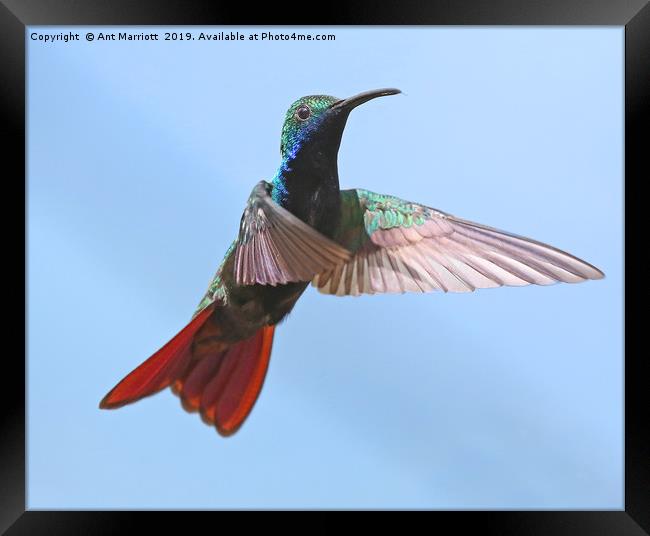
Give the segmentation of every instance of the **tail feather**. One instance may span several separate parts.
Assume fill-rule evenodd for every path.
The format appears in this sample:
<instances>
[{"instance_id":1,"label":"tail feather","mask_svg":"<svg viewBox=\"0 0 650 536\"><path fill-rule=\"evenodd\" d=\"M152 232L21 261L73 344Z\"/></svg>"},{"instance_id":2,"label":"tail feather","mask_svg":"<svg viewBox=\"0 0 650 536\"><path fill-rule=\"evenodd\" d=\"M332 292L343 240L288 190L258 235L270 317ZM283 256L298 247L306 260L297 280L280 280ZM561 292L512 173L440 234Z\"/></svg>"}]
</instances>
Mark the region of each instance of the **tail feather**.
<instances>
[{"instance_id":1,"label":"tail feather","mask_svg":"<svg viewBox=\"0 0 650 536\"><path fill-rule=\"evenodd\" d=\"M154 354L125 377L101 400L99 407L103 409L114 409L129 404L160 391L169 385L178 375L183 373L191 358L191 349L193 338L196 333L209 317L215 306L211 305L202 311L173 338Z\"/></svg>"},{"instance_id":2,"label":"tail feather","mask_svg":"<svg viewBox=\"0 0 650 536\"><path fill-rule=\"evenodd\" d=\"M201 401L201 414L205 421L215 424L220 434L225 436L234 434L244 421L252 409L261 391L268 367L274 334L275 326L266 326L259 330L253 337L230 348L222 358L223 362L203 393Z\"/></svg>"},{"instance_id":3,"label":"tail feather","mask_svg":"<svg viewBox=\"0 0 650 536\"><path fill-rule=\"evenodd\" d=\"M218 353L213 355L208 355L199 360L190 368L182 390L180 394L182 404L185 410L189 412L193 412L197 411L200 405L201 397L206 384L217 371L219 367L222 353Z\"/></svg>"},{"instance_id":4,"label":"tail feather","mask_svg":"<svg viewBox=\"0 0 650 536\"><path fill-rule=\"evenodd\" d=\"M184 379L179 379L175 384L174 391L181 399L183 407L190 412L199 411L204 422L215 426L221 435L228 436L236 432L250 412L260 393L268 367L275 326L266 326L257 331L251 338L231 344L224 350L205 357L189 368Z\"/></svg>"},{"instance_id":5,"label":"tail feather","mask_svg":"<svg viewBox=\"0 0 650 536\"><path fill-rule=\"evenodd\" d=\"M219 343L213 344L211 349L204 346L197 352L197 346L192 344L199 330L210 316L214 306L211 305L194 318L187 326L159 351L129 374L112 390L106 395L100 404L100 408L107 409L116 408L131 403L171 385L172 391L180 397L183 407L189 412L199 411L204 422L215 426L220 435L229 436L236 432L248 416L260 393L267 371L271 352L275 326L264 326L250 338L226 345Z\"/></svg>"}]
</instances>

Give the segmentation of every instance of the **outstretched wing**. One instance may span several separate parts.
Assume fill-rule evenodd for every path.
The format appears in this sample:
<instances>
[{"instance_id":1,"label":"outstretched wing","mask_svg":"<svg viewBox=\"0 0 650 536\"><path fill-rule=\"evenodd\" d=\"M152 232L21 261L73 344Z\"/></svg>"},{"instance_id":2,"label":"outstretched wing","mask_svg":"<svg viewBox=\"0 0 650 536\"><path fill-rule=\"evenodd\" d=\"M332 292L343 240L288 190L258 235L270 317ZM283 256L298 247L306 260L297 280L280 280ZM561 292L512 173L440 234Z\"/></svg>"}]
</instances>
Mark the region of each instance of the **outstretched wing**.
<instances>
[{"instance_id":1,"label":"outstretched wing","mask_svg":"<svg viewBox=\"0 0 650 536\"><path fill-rule=\"evenodd\" d=\"M310 281L315 275L350 259L350 252L326 237L273 201L270 195L271 184L261 180L254 188L242 217L235 255L235 279L237 284L244 285L258 284L269 285L285 284L289 282Z\"/></svg>"},{"instance_id":2,"label":"outstretched wing","mask_svg":"<svg viewBox=\"0 0 650 536\"><path fill-rule=\"evenodd\" d=\"M320 292L339 295L353 295L381 293L424 292L436 290L456 292L468 292L476 289L502 286L547 285L560 281L573 283L605 277L603 273L593 266L565 252L540 242L458 218L435 209L393 197L358 189L341 191L341 221L338 234L333 238L341 245L354 253L353 259L321 272L311 282Z\"/></svg>"}]
</instances>

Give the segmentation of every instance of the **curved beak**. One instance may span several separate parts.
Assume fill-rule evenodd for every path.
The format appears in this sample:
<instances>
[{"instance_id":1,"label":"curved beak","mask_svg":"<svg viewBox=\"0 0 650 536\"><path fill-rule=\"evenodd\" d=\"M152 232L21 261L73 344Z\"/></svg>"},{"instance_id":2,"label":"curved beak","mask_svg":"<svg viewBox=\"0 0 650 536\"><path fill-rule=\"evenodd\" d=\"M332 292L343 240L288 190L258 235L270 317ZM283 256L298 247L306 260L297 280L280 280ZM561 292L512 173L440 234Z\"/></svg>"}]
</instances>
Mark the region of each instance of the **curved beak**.
<instances>
[{"instance_id":1,"label":"curved beak","mask_svg":"<svg viewBox=\"0 0 650 536\"><path fill-rule=\"evenodd\" d=\"M362 104L378 97L393 95L401 93L400 89L390 88L383 88L385 89L372 90L360 93L351 97L337 101L331 105L330 109L335 110L344 110L349 112L354 108Z\"/></svg>"}]
</instances>

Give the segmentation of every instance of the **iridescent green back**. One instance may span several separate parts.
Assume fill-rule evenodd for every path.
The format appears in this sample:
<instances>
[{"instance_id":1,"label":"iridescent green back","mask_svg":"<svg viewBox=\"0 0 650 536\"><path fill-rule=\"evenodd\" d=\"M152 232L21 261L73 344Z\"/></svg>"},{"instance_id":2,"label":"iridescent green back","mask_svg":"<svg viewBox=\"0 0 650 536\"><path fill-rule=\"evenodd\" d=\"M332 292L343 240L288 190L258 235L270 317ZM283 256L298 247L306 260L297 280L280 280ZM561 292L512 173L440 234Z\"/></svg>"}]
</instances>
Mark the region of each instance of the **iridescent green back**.
<instances>
[{"instance_id":1,"label":"iridescent green back","mask_svg":"<svg viewBox=\"0 0 650 536\"><path fill-rule=\"evenodd\" d=\"M237 244L237 240L234 240L228 249L221 264L217 270L197 308L193 316L195 316L212 302L218 300L225 302L227 301L226 286L224 282L223 270L230 255L234 253Z\"/></svg>"}]
</instances>

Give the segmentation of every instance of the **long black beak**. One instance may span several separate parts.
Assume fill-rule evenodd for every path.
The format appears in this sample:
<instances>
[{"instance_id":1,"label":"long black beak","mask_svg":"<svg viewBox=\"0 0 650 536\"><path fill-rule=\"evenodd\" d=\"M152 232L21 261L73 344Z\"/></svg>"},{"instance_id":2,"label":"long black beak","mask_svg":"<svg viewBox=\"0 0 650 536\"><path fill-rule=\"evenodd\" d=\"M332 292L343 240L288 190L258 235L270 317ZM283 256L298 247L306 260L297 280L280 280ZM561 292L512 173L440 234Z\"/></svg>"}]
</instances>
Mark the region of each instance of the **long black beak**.
<instances>
[{"instance_id":1,"label":"long black beak","mask_svg":"<svg viewBox=\"0 0 650 536\"><path fill-rule=\"evenodd\" d=\"M364 92L348 98L340 100L331 105L331 110L341 110L350 111L361 104L378 97L393 95L401 93L400 89L390 88L383 88L385 89L372 90Z\"/></svg>"}]
</instances>

